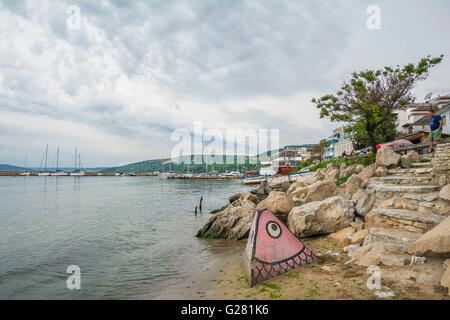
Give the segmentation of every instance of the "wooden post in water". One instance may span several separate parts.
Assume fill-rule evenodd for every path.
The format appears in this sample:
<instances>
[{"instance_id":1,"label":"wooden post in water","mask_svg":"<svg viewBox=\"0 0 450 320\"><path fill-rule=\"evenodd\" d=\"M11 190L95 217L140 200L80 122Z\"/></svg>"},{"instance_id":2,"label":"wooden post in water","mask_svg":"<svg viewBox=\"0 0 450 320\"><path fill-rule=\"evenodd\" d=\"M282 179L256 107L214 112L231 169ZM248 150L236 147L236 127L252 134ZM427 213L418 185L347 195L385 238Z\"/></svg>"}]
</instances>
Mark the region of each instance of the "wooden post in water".
<instances>
[{"instance_id":1,"label":"wooden post in water","mask_svg":"<svg viewBox=\"0 0 450 320\"><path fill-rule=\"evenodd\" d=\"M203 197L201 197L200 200L199 207L201 213L202 211L202 205Z\"/></svg>"},{"instance_id":2,"label":"wooden post in water","mask_svg":"<svg viewBox=\"0 0 450 320\"><path fill-rule=\"evenodd\" d=\"M195 208L195 216L197 216L197 205Z\"/></svg>"}]
</instances>

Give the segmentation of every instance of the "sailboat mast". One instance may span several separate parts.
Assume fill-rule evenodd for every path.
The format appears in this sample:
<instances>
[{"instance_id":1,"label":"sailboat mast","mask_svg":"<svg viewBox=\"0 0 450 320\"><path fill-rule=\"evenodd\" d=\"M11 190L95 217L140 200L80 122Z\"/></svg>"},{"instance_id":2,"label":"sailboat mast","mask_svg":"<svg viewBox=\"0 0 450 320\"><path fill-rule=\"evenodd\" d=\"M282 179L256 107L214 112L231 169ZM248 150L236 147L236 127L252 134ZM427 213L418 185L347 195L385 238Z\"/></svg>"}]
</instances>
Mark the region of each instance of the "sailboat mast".
<instances>
[{"instance_id":1,"label":"sailboat mast","mask_svg":"<svg viewBox=\"0 0 450 320\"><path fill-rule=\"evenodd\" d=\"M76 145L75 152L75 166L74 171L78 170L77 169L77 147Z\"/></svg>"},{"instance_id":2,"label":"sailboat mast","mask_svg":"<svg viewBox=\"0 0 450 320\"><path fill-rule=\"evenodd\" d=\"M57 152L56 167L56 172L58 171L59 167L59 147L58 145Z\"/></svg>"},{"instance_id":3,"label":"sailboat mast","mask_svg":"<svg viewBox=\"0 0 450 320\"><path fill-rule=\"evenodd\" d=\"M45 159L45 171L47 171L47 161L48 147L48 143L46 144Z\"/></svg>"}]
</instances>

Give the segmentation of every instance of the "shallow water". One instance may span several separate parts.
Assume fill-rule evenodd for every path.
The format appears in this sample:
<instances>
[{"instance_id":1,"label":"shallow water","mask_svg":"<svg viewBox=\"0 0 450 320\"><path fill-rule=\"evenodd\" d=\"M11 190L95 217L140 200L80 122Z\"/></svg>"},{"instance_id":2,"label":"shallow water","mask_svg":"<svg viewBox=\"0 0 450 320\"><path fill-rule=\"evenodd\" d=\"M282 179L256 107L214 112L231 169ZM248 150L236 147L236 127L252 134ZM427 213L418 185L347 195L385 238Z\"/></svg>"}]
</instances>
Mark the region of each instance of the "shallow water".
<instances>
[{"instance_id":1,"label":"shallow water","mask_svg":"<svg viewBox=\"0 0 450 320\"><path fill-rule=\"evenodd\" d=\"M171 283L187 281L209 266L227 246L234 246L228 242L194 238L195 234L211 216L209 211L225 205L229 196L234 193L252 189L236 181L215 181L169 180L155 177L0 177L0 299L125 299L156 296ZM69 265L78 265L81 271L81 290L67 290L66 280L71 275L65 272ZM203 212L195 216L194 209L203 195Z\"/></svg>"}]
</instances>

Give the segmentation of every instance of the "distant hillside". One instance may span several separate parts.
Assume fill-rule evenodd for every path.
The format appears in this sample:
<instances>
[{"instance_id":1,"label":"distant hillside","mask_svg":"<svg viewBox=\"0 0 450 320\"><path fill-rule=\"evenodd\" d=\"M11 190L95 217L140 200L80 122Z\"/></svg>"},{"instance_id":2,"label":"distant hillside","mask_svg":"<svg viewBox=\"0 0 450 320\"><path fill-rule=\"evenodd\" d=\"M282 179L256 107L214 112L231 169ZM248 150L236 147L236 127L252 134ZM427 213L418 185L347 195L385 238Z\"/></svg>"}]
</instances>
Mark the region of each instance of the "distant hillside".
<instances>
[{"instance_id":1,"label":"distant hillside","mask_svg":"<svg viewBox=\"0 0 450 320\"><path fill-rule=\"evenodd\" d=\"M32 169L16 166L11 165L7 164L0 164L0 171L23 171L27 170L29 171L33 171Z\"/></svg>"},{"instance_id":2,"label":"distant hillside","mask_svg":"<svg viewBox=\"0 0 450 320\"><path fill-rule=\"evenodd\" d=\"M187 165L189 158L194 159L195 156L188 156L179 158L173 161L169 159L160 159L148 160L129 164L117 167L113 167L105 169L101 172L134 172L138 173L143 172L153 172L157 171L161 172L165 171L166 172L170 170L179 173L201 173L206 172L206 168L208 167L208 171L214 170L220 172L255 169L258 168L258 164L249 164L249 157L239 156L240 162L245 162L245 164L219 164L219 156L216 157L212 156L203 156L199 155L202 164L193 164ZM256 160L250 157L251 160Z\"/></svg>"}]
</instances>

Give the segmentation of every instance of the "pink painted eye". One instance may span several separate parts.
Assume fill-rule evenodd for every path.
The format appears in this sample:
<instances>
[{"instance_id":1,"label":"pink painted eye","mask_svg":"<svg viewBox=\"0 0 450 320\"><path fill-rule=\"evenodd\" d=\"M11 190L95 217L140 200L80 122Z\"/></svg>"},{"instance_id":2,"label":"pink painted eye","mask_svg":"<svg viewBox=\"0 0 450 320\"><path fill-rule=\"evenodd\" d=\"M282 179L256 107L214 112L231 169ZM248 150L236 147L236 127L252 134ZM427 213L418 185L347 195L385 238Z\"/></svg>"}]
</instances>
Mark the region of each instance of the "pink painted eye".
<instances>
[{"instance_id":1,"label":"pink painted eye","mask_svg":"<svg viewBox=\"0 0 450 320\"><path fill-rule=\"evenodd\" d=\"M266 225L266 230L270 237L274 238L276 239L280 237L282 232L281 229L280 225L277 222L273 221L269 221Z\"/></svg>"}]
</instances>

